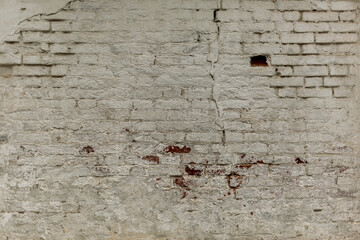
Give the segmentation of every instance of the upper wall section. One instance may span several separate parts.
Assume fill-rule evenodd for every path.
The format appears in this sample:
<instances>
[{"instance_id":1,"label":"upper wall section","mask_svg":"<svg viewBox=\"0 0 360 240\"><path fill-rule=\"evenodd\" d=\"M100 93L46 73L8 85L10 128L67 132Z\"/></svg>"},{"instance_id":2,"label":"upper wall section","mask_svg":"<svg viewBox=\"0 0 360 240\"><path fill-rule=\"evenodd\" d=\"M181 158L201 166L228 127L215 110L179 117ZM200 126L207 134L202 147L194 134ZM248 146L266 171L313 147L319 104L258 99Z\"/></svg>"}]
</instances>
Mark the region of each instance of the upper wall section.
<instances>
[{"instance_id":1,"label":"upper wall section","mask_svg":"<svg viewBox=\"0 0 360 240\"><path fill-rule=\"evenodd\" d=\"M71 0L1 0L0 3L0 42L4 40L8 36L15 32L16 29L19 22L37 14L49 14L57 11L65 5L65 4Z\"/></svg>"}]
</instances>

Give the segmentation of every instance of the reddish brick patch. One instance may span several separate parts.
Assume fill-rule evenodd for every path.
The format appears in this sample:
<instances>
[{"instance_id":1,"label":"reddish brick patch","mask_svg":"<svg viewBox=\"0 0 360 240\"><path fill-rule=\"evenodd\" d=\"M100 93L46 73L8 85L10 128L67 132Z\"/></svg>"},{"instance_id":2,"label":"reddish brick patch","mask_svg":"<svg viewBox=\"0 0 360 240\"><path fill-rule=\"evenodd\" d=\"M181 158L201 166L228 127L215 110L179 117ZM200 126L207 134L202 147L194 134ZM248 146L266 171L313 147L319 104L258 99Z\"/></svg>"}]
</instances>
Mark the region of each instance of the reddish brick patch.
<instances>
[{"instance_id":1,"label":"reddish brick patch","mask_svg":"<svg viewBox=\"0 0 360 240\"><path fill-rule=\"evenodd\" d=\"M150 156L145 156L141 158L144 160L146 160L150 162L154 162L158 164L159 164L159 157L158 156L154 156L148 155Z\"/></svg>"},{"instance_id":2,"label":"reddish brick patch","mask_svg":"<svg viewBox=\"0 0 360 240\"><path fill-rule=\"evenodd\" d=\"M226 173L226 169L208 169L207 172L207 174L212 175L224 175Z\"/></svg>"},{"instance_id":3,"label":"reddish brick patch","mask_svg":"<svg viewBox=\"0 0 360 240\"><path fill-rule=\"evenodd\" d=\"M239 188L242 184L245 177L246 176L238 175L233 173L227 176L228 185L230 188L235 189Z\"/></svg>"},{"instance_id":4,"label":"reddish brick patch","mask_svg":"<svg viewBox=\"0 0 360 240\"><path fill-rule=\"evenodd\" d=\"M191 168L188 166L186 166L185 171L186 171L188 175L193 175L200 176L202 171L197 169Z\"/></svg>"},{"instance_id":5,"label":"reddish brick patch","mask_svg":"<svg viewBox=\"0 0 360 240\"><path fill-rule=\"evenodd\" d=\"M188 194L184 191L182 195L181 199L184 199L187 195Z\"/></svg>"},{"instance_id":6,"label":"reddish brick patch","mask_svg":"<svg viewBox=\"0 0 360 240\"><path fill-rule=\"evenodd\" d=\"M254 164L239 164L241 165L236 165L235 168L247 168L247 169L252 167Z\"/></svg>"},{"instance_id":7,"label":"reddish brick patch","mask_svg":"<svg viewBox=\"0 0 360 240\"><path fill-rule=\"evenodd\" d=\"M82 148L81 151L82 152L86 152L88 154L92 152L95 152L93 148L94 147L88 146L86 146Z\"/></svg>"},{"instance_id":8,"label":"reddish brick patch","mask_svg":"<svg viewBox=\"0 0 360 240\"><path fill-rule=\"evenodd\" d=\"M185 146L181 148L178 146L169 146L163 149L165 150L162 150L166 153L188 153L192 150L190 149L192 148Z\"/></svg>"},{"instance_id":9,"label":"reddish brick patch","mask_svg":"<svg viewBox=\"0 0 360 240\"><path fill-rule=\"evenodd\" d=\"M183 177L179 177L174 179L174 184L175 184L183 188L188 191L190 190L188 185Z\"/></svg>"}]
</instances>

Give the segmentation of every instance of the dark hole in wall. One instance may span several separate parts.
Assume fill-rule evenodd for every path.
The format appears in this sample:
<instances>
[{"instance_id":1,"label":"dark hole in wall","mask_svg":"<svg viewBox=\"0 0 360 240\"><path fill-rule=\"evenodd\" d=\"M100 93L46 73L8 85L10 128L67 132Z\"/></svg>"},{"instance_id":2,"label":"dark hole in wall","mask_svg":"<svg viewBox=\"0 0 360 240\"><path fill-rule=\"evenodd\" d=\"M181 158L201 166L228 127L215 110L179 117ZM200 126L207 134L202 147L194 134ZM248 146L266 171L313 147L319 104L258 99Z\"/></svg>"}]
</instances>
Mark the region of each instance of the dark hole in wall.
<instances>
[{"instance_id":1,"label":"dark hole in wall","mask_svg":"<svg viewBox=\"0 0 360 240\"><path fill-rule=\"evenodd\" d=\"M251 57L251 58L250 62L251 66L255 67L260 66L264 66L262 67L268 66L267 60L266 56L260 55L256 56Z\"/></svg>"}]
</instances>

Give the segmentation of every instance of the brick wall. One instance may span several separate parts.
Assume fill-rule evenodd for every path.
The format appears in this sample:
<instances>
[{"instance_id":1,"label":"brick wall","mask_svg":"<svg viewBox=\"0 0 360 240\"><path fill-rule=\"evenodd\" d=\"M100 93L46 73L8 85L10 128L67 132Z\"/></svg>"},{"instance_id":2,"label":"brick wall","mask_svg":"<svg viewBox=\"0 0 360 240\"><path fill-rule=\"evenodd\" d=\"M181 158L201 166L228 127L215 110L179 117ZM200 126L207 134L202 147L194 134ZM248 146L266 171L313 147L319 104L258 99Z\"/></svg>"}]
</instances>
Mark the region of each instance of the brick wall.
<instances>
[{"instance_id":1,"label":"brick wall","mask_svg":"<svg viewBox=\"0 0 360 240\"><path fill-rule=\"evenodd\" d=\"M6 39L0 49L0 239L246 239L360 239L360 211L358 141L359 94L358 88L358 2L321 0L281 1L209 0L73 0L57 13L37 15L20 23L17 34Z\"/></svg>"}]
</instances>

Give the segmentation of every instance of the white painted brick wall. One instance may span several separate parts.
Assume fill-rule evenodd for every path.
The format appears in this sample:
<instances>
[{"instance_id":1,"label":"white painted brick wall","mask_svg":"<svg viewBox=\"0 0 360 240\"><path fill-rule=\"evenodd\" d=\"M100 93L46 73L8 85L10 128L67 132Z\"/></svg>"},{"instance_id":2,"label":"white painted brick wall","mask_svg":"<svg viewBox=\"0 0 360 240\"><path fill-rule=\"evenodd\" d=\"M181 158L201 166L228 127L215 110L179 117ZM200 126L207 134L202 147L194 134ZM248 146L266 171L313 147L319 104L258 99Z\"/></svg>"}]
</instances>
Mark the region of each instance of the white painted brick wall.
<instances>
[{"instance_id":1,"label":"white painted brick wall","mask_svg":"<svg viewBox=\"0 0 360 240\"><path fill-rule=\"evenodd\" d=\"M0 55L0 239L247 239L360 239L359 201L358 86L358 1L314 0L181 0L132 1L120 0L74 0L55 13L36 15L20 23L16 32L1 44ZM264 56L267 62L257 62L255 56Z\"/></svg>"}]
</instances>

